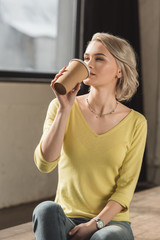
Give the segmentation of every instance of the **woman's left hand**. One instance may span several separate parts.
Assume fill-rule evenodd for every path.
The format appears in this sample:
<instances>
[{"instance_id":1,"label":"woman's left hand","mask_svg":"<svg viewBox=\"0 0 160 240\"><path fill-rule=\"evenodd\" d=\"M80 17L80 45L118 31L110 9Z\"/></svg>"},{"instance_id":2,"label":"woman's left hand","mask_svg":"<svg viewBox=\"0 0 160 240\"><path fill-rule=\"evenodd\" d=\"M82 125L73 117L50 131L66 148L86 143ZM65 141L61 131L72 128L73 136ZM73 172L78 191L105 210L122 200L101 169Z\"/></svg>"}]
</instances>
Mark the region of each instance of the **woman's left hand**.
<instances>
[{"instance_id":1,"label":"woman's left hand","mask_svg":"<svg viewBox=\"0 0 160 240\"><path fill-rule=\"evenodd\" d=\"M97 231L96 224L94 220L93 220L89 221L90 222L80 224L75 227L69 232L69 236L71 236L71 240L89 240L92 235Z\"/></svg>"}]
</instances>

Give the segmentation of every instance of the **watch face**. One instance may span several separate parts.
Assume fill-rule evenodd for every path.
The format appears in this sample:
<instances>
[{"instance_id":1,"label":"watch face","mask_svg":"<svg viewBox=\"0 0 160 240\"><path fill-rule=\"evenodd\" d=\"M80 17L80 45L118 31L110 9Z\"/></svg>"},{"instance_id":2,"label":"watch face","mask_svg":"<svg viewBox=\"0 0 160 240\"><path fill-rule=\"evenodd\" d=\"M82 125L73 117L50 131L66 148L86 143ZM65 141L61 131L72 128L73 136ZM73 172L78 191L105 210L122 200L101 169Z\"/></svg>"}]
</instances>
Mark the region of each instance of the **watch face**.
<instances>
[{"instance_id":1,"label":"watch face","mask_svg":"<svg viewBox=\"0 0 160 240\"><path fill-rule=\"evenodd\" d=\"M103 221L99 220L97 223L98 228L100 229L104 227L104 225Z\"/></svg>"}]
</instances>

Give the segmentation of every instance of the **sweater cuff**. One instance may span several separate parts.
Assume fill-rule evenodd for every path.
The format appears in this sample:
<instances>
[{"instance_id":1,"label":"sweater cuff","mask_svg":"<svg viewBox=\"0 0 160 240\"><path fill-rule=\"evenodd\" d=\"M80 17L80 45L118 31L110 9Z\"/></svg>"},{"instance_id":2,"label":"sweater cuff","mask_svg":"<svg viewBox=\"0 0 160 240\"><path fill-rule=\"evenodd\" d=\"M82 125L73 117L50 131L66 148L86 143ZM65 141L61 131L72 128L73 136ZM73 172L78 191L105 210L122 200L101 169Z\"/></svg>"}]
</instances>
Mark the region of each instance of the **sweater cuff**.
<instances>
[{"instance_id":1,"label":"sweater cuff","mask_svg":"<svg viewBox=\"0 0 160 240\"><path fill-rule=\"evenodd\" d=\"M126 212L129 208L130 202L130 200L125 194L121 193L115 193L107 200L109 201L114 200L112 201L118 202L121 206L122 204L123 208L122 212Z\"/></svg>"}]
</instances>

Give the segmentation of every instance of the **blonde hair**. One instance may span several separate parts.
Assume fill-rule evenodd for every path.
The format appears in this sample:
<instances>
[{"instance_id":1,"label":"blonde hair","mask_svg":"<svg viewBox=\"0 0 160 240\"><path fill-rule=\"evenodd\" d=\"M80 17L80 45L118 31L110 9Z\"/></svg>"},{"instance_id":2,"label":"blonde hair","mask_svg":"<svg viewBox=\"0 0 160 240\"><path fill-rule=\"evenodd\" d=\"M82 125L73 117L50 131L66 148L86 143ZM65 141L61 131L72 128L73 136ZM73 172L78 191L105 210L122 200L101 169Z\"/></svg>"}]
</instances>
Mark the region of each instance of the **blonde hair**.
<instances>
[{"instance_id":1,"label":"blonde hair","mask_svg":"<svg viewBox=\"0 0 160 240\"><path fill-rule=\"evenodd\" d=\"M94 34L90 42L95 41L100 41L115 58L118 66L119 66L120 70L121 70L122 76L117 82L116 89L116 99L120 101L127 100L129 100L136 92L139 85L138 78L138 73L136 69L136 56L134 51L131 45L125 40L119 37L106 33L98 33Z\"/></svg>"}]
</instances>

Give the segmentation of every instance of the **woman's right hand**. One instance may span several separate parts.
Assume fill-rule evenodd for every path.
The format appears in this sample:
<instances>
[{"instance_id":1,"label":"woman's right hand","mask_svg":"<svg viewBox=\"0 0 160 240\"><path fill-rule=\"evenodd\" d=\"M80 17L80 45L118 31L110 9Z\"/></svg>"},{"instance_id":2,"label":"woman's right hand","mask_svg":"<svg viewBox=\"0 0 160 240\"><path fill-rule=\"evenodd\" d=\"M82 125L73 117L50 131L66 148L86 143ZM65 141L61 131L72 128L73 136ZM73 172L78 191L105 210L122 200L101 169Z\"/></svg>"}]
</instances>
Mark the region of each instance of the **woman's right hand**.
<instances>
[{"instance_id":1,"label":"woman's right hand","mask_svg":"<svg viewBox=\"0 0 160 240\"><path fill-rule=\"evenodd\" d=\"M57 92L56 91L54 87L54 85L57 80L63 73L64 71L65 73L66 67L64 67L64 68L60 70L58 74L57 73L55 77L52 81L50 85L59 102L61 110L66 110L70 111L74 102L76 96L80 88L80 83L76 85L76 87L68 93L64 95L62 95Z\"/></svg>"}]
</instances>

